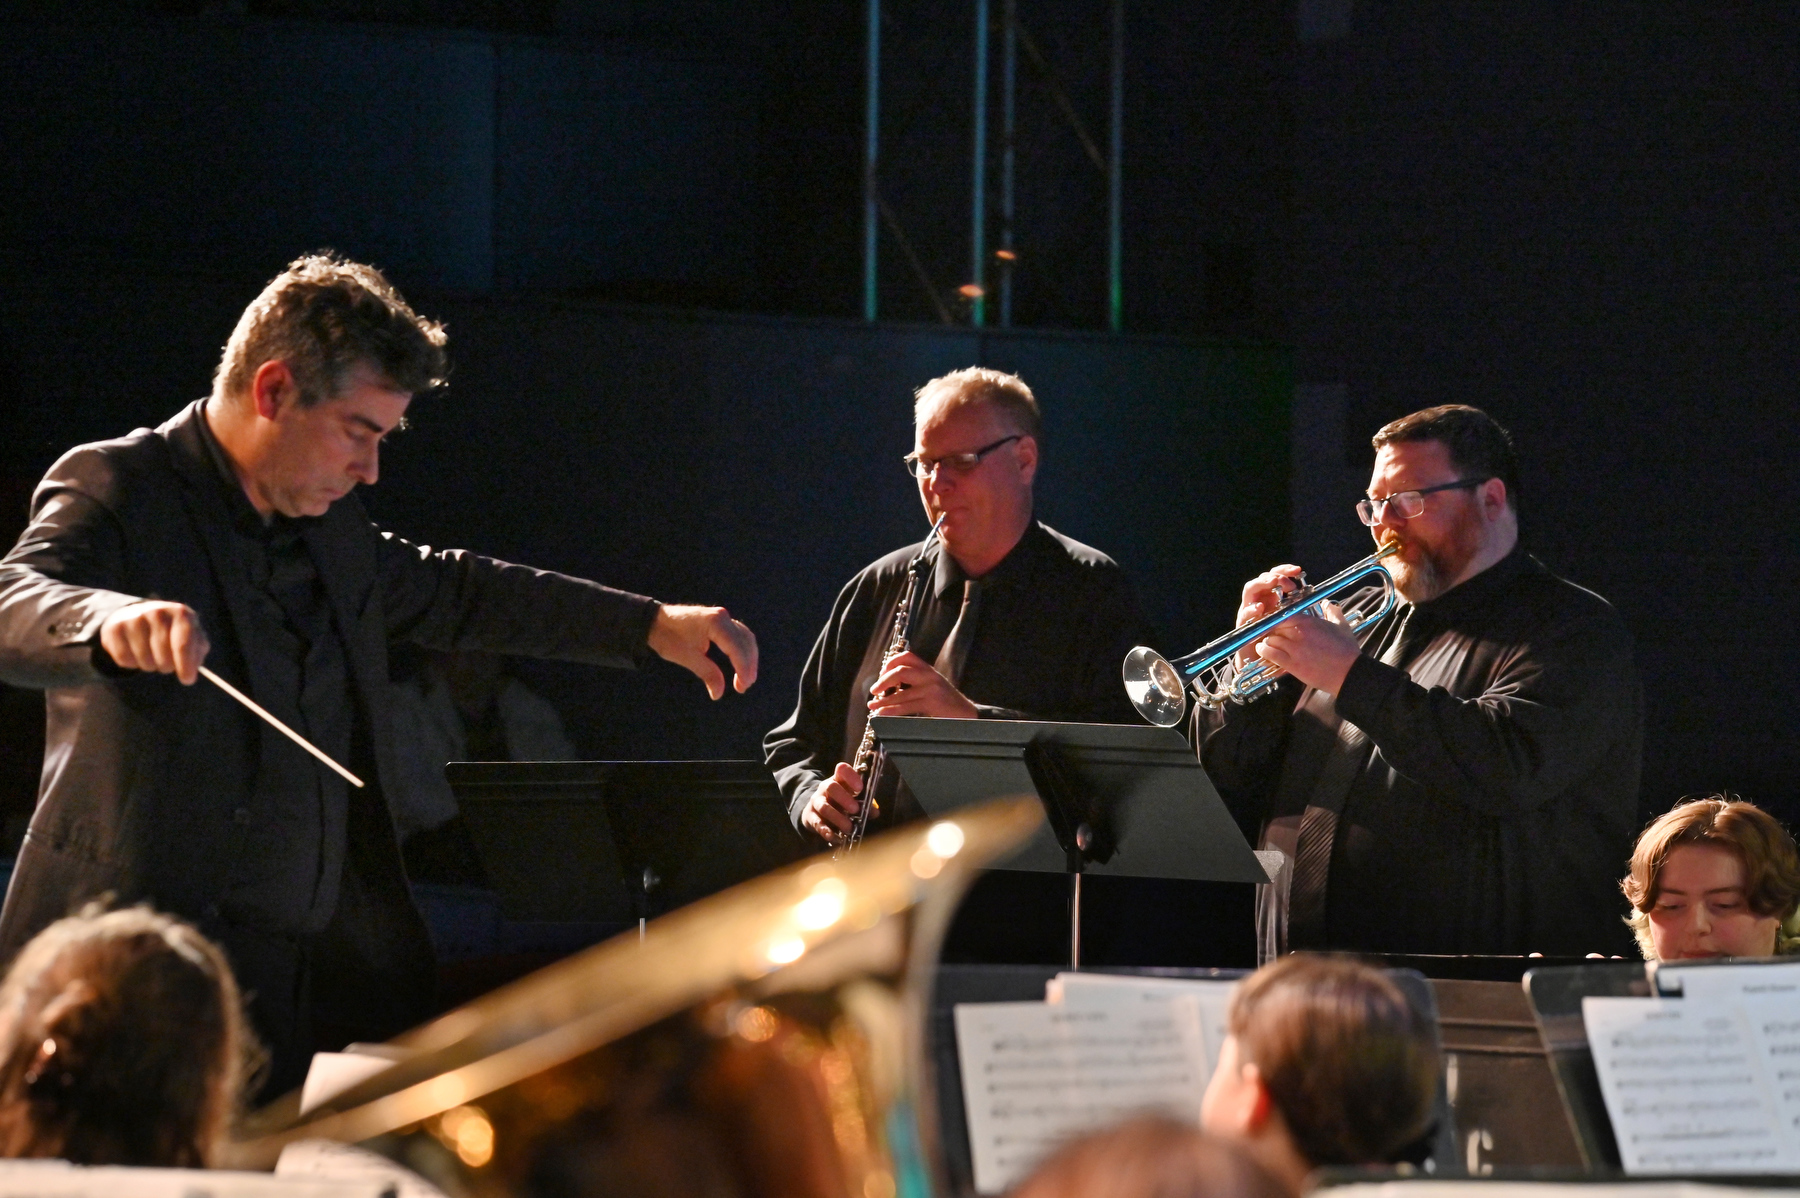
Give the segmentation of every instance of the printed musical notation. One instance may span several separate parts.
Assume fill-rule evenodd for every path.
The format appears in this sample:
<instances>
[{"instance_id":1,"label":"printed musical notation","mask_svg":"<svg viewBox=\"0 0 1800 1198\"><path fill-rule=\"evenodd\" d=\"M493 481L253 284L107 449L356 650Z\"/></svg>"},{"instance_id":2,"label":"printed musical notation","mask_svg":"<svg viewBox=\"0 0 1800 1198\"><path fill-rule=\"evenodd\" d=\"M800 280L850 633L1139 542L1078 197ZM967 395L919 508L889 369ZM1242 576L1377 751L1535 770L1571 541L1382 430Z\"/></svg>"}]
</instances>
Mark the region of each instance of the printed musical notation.
<instances>
[{"instance_id":1,"label":"printed musical notation","mask_svg":"<svg viewBox=\"0 0 1800 1198\"><path fill-rule=\"evenodd\" d=\"M1792 1004L1776 997L1771 1004L1716 998L1657 999L1589 996L1583 1000L1583 1015L1602 1091L1627 1174L1788 1172L1800 1167L1800 1143L1793 1134L1800 1109L1800 1077L1780 1087L1774 1079L1784 1069L1800 1072L1800 1023Z\"/></svg>"},{"instance_id":2,"label":"printed musical notation","mask_svg":"<svg viewBox=\"0 0 1800 1198\"><path fill-rule=\"evenodd\" d=\"M1152 1004L1169 1002L1181 998L1191 998L1198 1007L1203 1039L1205 1076L1209 1079L1216 1068L1222 1044L1228 1032L1228 1009L1238 986L1238 981L1155 977L1128 975L1067 972L1058 974L1046 987L1047 1001L1083 1005L1121 1001Z\"/></svg>"},{"instance_id":3,"label":"printed musical notation","mask_svg":"<svg viewBox=\"0 0 1800 1198\"><path fill-rule=\"evenodd\" d=\"M1185 1119L1196 1119L1207 1079L1198 1005L1191 996L1145 1004L1126 989L1107 996L1085 996L1076 1004L1028 1002L960 1004L954 1013L976 1189L982 1194L1000 1193L1021 1179L1060 1142L1082 1131L1114 1123L1134 1112L1155 1108Z\"/></svg>"}]
</instances>

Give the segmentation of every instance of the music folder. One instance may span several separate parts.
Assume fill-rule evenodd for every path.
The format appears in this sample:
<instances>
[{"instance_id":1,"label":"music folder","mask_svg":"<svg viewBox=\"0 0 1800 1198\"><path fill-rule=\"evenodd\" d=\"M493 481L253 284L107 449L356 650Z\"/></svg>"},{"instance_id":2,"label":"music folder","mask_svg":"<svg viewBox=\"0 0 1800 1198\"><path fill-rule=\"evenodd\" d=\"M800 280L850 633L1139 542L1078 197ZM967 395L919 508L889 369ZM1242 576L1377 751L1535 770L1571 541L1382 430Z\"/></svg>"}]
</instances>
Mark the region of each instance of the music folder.
<instances>
[{"instance_id":1,"label":"music folder","mask_svg":"<svg viewBox=\"0 0 1800 1198\"><path fill-rule=\"evenodd\" d=\"M875 716L871 720L879 743L925 811L934 818L1002 794L1035 793L1045 806L1047 822L1013 857L994 863L1000 869L1223 882L1264 883L1269 879L1180 730L1150 726Z\"/></svg>"}]
</instances>

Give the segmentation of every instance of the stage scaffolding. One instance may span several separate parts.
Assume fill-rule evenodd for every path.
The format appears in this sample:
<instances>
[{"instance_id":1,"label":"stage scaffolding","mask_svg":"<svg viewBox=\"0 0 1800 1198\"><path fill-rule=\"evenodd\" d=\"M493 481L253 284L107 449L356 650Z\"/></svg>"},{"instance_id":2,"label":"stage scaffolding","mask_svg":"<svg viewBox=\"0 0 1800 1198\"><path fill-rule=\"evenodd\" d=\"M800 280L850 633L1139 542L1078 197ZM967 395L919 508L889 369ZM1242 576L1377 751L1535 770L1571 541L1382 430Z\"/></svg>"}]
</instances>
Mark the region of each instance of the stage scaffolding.
<instances>
[{"instance_id":1,"label":"stage scaffolding","mask_svg":"<svg viewBox=\"0 0 1800 1198\"><path fill-rule=\"evenodd\" d=\"M880 243L884 227L943 324L959 323L949 297L955 295L967 301L967 321L975 327L1013 325L1014 274L1018 261L1018 88L1021 50L1048 90L1060 118L1080 145L1084 158L1106 177L1106 325L1114 333L1122 328L1122 172L1124 85L1124 0L1107 0L1110 35L1108 54L1109 122L1104 147L1082 118L1020 14L1017 0L999 0L997 15L992 0L973 0L973 92L970 113L970 171L967 279L947 288L931 274L908 233L906 222L882 191L882 102L883 0L867 0L866 81L863 238L863 315L870 323L880 318ZM999 40L999 136L990 139L993 40ZM995 167L994 141L998 147L997 210L990 211L989 187ZM888 0L889 12L912 5L917 0ZM998 218L990 245L989 216Z\"/></svg>"}]
</instances>

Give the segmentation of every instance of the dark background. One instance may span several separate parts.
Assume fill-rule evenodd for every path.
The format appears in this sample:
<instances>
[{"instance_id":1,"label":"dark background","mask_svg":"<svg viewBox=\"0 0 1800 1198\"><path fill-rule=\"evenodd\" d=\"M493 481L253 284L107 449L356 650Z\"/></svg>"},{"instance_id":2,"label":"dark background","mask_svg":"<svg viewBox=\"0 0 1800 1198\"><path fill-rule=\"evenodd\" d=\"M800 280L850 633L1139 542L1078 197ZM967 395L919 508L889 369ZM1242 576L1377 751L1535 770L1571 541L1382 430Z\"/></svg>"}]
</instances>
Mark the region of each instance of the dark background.
<instances>
[{"instance_id":1,"label":"dark background","mask_svg":"<svg viewBox=\"0 0 1800 1198\"><path fill-rule=\"evenodd\" d=\"M1555 569L1614 600L1638 639L1649 699L1645 811L1691 791L1729 788L1800 817L1796 732L1794 401L1799 11L1709 4L1127 0L1123 335L1105 333L1105 185L1063 109L1105 146L1108 6L1094 0L1019 5L1043 65L1021 60L1016 330L971 331L967 318L971 4L889 0L884 37L883 188L929 287L890 231L881 235L881 324L860 322L863 6L843 0L631 0L0 3L0 514L17 526L32 482L67 445L157 422L205 391L219 348L246 301L294 254L327 245L384 266L419 308L450 323L456 378L388 451L370 508L399 533L583 573L667 599L725 602L762 636L763 681L714 707L685 675L531 665L526 674L564 710L579 749L595 757L747 757L791 704L797 670L837 588L857 567L924 531L904 473L911 387L972 361L1022 371L1048 412L1042 515L1125 563L1174 651L1224 630L1242 577L1290 557L1325 575L1367 552L1350 505L1365 482L1375 426L1431 402L1471 401L1512 427L1527 458L1523 504L1527 543ZM9 693L0 767L29 791L42 702Z\"/></svg>"}]
</instances>

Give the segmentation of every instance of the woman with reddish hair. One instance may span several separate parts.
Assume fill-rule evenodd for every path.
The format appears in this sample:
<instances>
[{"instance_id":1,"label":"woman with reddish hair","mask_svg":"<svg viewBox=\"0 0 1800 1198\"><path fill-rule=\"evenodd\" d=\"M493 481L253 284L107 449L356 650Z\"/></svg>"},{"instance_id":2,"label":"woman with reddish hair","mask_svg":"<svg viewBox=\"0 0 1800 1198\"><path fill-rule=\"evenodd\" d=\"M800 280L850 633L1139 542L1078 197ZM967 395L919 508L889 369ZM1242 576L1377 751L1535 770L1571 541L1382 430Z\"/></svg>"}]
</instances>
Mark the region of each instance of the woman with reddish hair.
<instances>
[{"instance_id":1,"label":"woman with reddish hair","mask_svg":"<svg viewBox=\"0 0 1800 1198\"><path fill-rule=\"evenodd\" d=\"M1749 802L1722 795L1684 801L1654 821L1639 838L1621 888L1634 909L1628 920L1646 960L1768 956L1800 952L1800 858L1794 839L1775 818Z\"/></svg>"},{"instance_id":2,"label":"woman with reddish hair","mask_svg":"<svg viewBox=\"0 0 1800 1198\"><path fill-rule=\"evenodd\" d=\"M103 913L95 906L46 927L26 945L0 985L0 1157L59 1158L86 1165L202 1167L212 1165L237 1109L244 1079L258 1050L246 1029L237 985L221 951L189 925L141 907Z\"/></svg>"}]
</instances>

